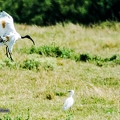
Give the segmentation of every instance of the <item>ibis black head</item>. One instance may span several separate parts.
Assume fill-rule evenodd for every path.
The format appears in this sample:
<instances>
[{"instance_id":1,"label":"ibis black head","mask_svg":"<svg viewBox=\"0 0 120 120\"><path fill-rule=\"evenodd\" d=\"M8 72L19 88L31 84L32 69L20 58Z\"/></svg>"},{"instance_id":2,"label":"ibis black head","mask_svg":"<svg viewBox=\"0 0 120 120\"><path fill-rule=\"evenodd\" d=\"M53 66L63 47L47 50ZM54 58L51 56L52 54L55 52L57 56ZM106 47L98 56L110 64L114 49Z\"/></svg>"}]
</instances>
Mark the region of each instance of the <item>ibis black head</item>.
<instances>
[{"instance_id":1,"label":"ibis black head","mask_svg":"<svg viewBox=\"0 0 120 120\"><path fill-rule=\"evenodd\" d=\"M26 38L30 39L33 43L35 46L35 43L33 39L28 35L24 35L26 36L21 36L22 39Z\"/></svg>"}]
</instances>

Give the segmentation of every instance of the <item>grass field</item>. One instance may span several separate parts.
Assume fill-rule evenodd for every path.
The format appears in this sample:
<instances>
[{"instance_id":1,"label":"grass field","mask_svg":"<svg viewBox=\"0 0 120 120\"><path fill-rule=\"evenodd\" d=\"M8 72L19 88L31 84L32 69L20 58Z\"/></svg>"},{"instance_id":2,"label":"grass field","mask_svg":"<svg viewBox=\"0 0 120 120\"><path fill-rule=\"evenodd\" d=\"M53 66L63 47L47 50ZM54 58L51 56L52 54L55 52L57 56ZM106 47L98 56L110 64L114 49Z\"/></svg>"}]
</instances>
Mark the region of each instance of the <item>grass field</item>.
<instances>
[{"instance_id":1,"label":"grass field","mask_svg":"<svg viewBox=\"0 0 120 120\"><path fill-rule=\"evenodd\" d=\"M56 26L40 27L34 25L32 26L15 24L17 31L22 35L30 34L36 44L34 48L31 41L27 40L21 40L17 41L13 48L13 56L14 62L11 62L5 55L5 46L0 48L0 73L0 108L8 109L11 111L8 113L0 113L0 119L3 120L120 120L120 52L120 23L110 22L105 22L98 25L92 25L88 27L80 25L75 25L71 23L65 24L63 27L62 24L57 24ZM71 109L65 112L62 109L63 104L68 95L67 90L71 89L75 90L74 98L75 102Z\"/></svg>"}]
</instances>

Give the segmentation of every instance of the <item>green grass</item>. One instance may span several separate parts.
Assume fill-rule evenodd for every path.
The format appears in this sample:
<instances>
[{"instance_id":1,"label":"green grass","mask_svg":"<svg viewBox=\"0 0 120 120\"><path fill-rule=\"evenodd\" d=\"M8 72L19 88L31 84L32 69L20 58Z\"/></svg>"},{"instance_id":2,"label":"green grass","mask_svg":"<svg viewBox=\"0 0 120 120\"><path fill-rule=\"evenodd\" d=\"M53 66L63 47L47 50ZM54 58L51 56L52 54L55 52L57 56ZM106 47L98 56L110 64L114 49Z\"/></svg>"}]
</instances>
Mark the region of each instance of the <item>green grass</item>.
<instances>
[{"instance_id":1,"label":"green grass","mask_svg":"<svg viewBox=\"0 0 120 120\"><path fill-rule=\"evenodd\" d=\"M120 28L120 24L111 22L105 22L98 25L94 25L86 27L81 25L75 25L70 23L65 25L64 27L60 24L55 26L43 27L23 25L15 24L16 28L22 35L29 34L34 40L37 46L32 46L32 43L28 40L21 40L17 41L13 48L13 56L14 62L11 62L5 55L5 48L3 47L0 48L1 52L0 57L0 73L0 108L5 108L10 110L10 113L0 113L0 119L5 120L72 120L118 120L120 117L120 74L119 70L120 68L120 56L119 52L120 44L120 34L119 36ZM70 111L65 112L61 109L64 101L68 95L67 90L69 90L74 88L75 92L74 96L75 102Z\"/></svg>"}]
</instances>

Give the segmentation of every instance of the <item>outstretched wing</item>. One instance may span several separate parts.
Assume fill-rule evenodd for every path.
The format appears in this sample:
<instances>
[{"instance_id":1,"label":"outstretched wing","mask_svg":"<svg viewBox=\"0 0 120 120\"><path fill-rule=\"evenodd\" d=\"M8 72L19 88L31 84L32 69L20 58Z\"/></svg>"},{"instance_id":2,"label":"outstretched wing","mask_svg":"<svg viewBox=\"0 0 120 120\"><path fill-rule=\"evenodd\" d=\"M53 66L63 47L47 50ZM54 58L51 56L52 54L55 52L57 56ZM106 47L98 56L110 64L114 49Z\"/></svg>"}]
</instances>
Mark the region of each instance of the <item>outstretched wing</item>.
<instances>
[{"instance_id":1,"label":"outstretched wing","mask_svg":"<svg viewBox=\"0 0 120 120\"><path fill-rule=\"evenodd\" d=\"M0 36L4 36L9 34L11 32L15 32L16 31L14 25L13 19L12 16L11 16L7 13L5 11L1 11L0 14Z\"/></svg>"},{"instance_id":2,"label":"outstretched wing","mask_svg":"<svg viewBox=\"0 0 120 120\"><path fill-rule=\"evenodd\" d=\"M6 12L1 10L0 14L0 18L5 17L7 17L13 21L13 19L11 15L10 15Z\"/></svg>"}]
</instances>

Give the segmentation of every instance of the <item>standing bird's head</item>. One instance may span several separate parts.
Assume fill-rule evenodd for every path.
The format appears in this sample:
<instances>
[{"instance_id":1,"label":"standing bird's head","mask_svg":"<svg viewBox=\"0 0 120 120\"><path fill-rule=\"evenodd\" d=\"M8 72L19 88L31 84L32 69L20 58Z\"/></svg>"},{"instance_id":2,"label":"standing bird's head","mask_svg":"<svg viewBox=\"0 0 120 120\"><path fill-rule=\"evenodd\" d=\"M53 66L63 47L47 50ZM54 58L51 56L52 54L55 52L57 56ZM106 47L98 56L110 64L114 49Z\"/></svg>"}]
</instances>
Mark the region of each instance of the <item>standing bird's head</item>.
<instances>
[{"instance_id":1,"label":"standing bird's head","mask_svg":"<svg viewBox=\"0 0 120 120\"><path fill-rule=\"evenodd\" d=\"M68 90L68 91L70 94L70 96L73 96L74 92L74 90Z\"/></svg>"}]
</instances>

